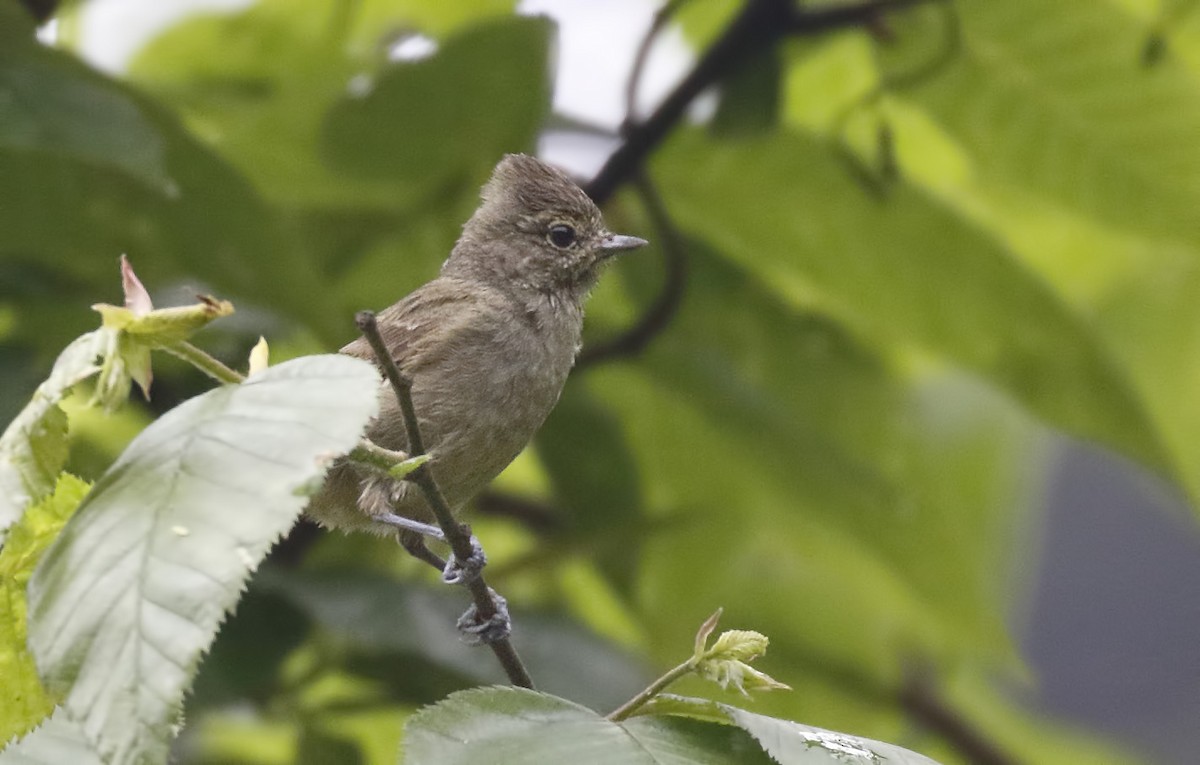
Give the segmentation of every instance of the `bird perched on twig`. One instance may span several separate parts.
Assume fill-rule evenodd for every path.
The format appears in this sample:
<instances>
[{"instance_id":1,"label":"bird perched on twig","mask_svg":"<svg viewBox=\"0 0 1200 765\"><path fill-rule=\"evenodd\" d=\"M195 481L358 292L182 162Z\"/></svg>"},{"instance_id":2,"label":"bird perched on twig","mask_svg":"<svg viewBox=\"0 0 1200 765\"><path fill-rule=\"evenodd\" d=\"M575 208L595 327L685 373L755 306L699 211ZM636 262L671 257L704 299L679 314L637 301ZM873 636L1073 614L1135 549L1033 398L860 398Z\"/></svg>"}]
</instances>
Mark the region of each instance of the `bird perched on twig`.
<instances>
[{"instance_id":1,"label":"bird perched on twig","mask_svg":"<svg viewBox=\"0 0 1200 765\"><path fill-rule=\"evenodd\" d=\"M530 440L556 404L580 345L584 303L603 266L616 254L647 244L643 239L609 233L595 204L566 174L532 157L518 154L503 157L483 189L481 202L436 278L377 315L377 323L388 352L403 375L412 381L412 396L433 474L452 509L458 510L508 465ZM428 521L431 515L417 486L344 461L331 468L322 491L311 500L306 514L326 527L399 535L407 550L429 561L428 549L404 520ZM381 447L407 452L408 443L400 405L390 386L380 388L380 412L365 435ZM343 353L374 361L370 345L361 337L342 348Z\"/></svg>"}]
</instances>

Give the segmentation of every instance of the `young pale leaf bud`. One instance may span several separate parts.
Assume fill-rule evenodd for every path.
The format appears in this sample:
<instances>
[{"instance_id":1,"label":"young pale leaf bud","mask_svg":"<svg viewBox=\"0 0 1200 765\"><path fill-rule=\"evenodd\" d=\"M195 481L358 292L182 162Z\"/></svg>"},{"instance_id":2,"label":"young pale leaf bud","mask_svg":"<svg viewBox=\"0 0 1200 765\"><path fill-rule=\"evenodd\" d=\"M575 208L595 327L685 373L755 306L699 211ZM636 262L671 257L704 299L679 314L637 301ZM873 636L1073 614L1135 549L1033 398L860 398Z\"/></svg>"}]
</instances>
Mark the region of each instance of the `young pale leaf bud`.
<instances>
[{"instance_id":1,"label":"young pale leaf bud","mask_svg":"<svg viewBox=\"0 0 1200 765\"><path fill-rule=\"evenodd\" d=\"M248 366L248 375L253 375L266 369L269 365L269 347L265 338L261 337L252 349L249 355Z\"/></svg>"},{"instance_id":2,"label":"young pale leaf bud","mask_svg":"<svg viewBox=\"0 0 1200 765\"><path fill-rule=\"evenodd\" d=\"M707 649L707 645L708 639L716 627L723 612L723 608L718 608L715 612L706 619L699 629L695 637L693 659L698 661L702 659Z\"/></svg>"},{"instance_id":3,"label":"young pale leaf bud","mask_svg":"<svg viewBox=\"0 0 1200 765\"><path fill-rule=\"evenodd\" d=\"M721 634L711 647L705 647L707 638L715 627L719 611L705 623L697 637L697 649L692 661L695 672L705 679L719 684L726 689L731 686L748 697L750 691L781 689L790 689L790 687L751 667L748 663L765 654L769 641L765 635L754 631L730 630Z\"/></svg>"},{"instance_id":4,"label":"young pale leaf bud","mask_svg":"<svg viewBox=\"0 0 1200 765\"><path fill-rule=\"evenodd\" d=\"M422 454L408 459L395 465L388 470L389 475L395 479L403 479L429 460L431 458L429 454Z\"/></svg>"},{"instance_id":5,"label":"young pale leaf bud","mask_svg":"<svg viewBox=\"0 0 1200 765\"><path fill-rule=\"evenodd\" d=\"M710 681L718 683L724 689L733 687L745 696L749 696L751 691L780 690L790 690L790 686L777 681L766 674L753 668L744 662L735 660L706 660L699 663L696 668L697 674Z\"/></svg>"},{"instance_id":6,"label":"young pale leaf bud","mask_svg":"<svg viewBox=\"0 0 1200 765\"><path fill-rule=\"evenodd\" d=\"M91 307L102 315L101 332L104 336L101 370L92 403L101 405L108 411L115 409L127 398L132 382L136 382L147 399L152 381L151 350L183 341L213 320L233 313L232 303L204 296L194 305L155 310L148 294L124 254L120 260L125 305L96 304Z\"/></svg>"},{"instance_id":7,"label":"young pale leaf bud","mask_svg":"<svg viewBox=\"0 0 1200 765\"><path fill-rule=\"evenodd\" d=\"M730 630L721 634L708 652L709 656L716 659L730 659L748 662L765 654L769 641L765 635L754 631Z\"/></svg>"}]
</instances>

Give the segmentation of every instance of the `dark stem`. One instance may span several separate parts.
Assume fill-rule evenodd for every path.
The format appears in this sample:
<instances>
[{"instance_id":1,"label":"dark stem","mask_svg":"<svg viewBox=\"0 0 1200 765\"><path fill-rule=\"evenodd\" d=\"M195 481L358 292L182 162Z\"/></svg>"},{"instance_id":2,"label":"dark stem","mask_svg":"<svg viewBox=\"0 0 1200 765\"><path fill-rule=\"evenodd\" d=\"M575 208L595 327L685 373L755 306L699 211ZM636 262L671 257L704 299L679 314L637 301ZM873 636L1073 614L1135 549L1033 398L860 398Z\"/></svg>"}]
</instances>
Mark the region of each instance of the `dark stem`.
<instances>
[{"instance_id":1,"label":"dark stem","mask_svg":"<svg viewBox=\"0 0 1200 765\"><path fill-rule=\"evenodd\" d=\"M578 356L577 369L615 358L637 355L669 322L682 300L687 258L683 238L671 222L660 197L647 177L643 166L645 160L683 116L691 102L707 88L725 78L753 56L767 50L789 35L817 34L836 29L875 23L884 12L934 0L867 0L858 4L818 10L796 9L790 0L750 0L684 79L644 123L635 122L636 99L642 73L653 41L686 0L670 0L656 15L637 52L626 89L626 117L622 128L623 142L585 189L597 204L604 204L620 185L634 179L644 204L662 236L666 274L663 291L647 312L631 329L614 339L587 348Z\"/></svg>"},{"instance_id":2,"label":"dark stem","mask_svg":"<svg viewBox=\"0 0 1200 765\"><path fill-rule=\"evenodd\" d=\"M370 311L361 311L356 316L356 324L372 348L378 365L390 383L401 407L407 433L410 457L426 454L417 417L411 394L412 384L400 371L391 357L379 332L375 314ZM474 552L468 528L456 521L427 463L414 470L409 477L422 491L455 556L461 561L469 560ZM508 637L488 643L499 660L510 681L517 686L534 688L532 680ZM486 621L497 615L495 604L482 574L466 582L479 618Z\"/></svg>"},{"instance_id":3,"label":"dark stem","mask_svg":"<svg viewBox=\"0 0 1200 765\"><path fill-rule=\"evenodd\" d=\"M940 736L961 753L967 761L977 765L1013 765L1017 761L938 695L926 673L918 671L909 673L897 694L897 700L902 709L912 718L929 730Z\"/></svg>"},{"instance_id":4,"label":"dark stem","mask_svg":"<svg viewBox=\"0 0 1200 765\"><path fill-rule=\"evenodd\" d=\"M791 15L791 0L749 0L738 15L698 61L694 67L658 107L648 119L630 128L623 142L584 189L601 206L611 197L618 187L636 175L649 154L681 119L689 106L700 93L733 71L755 51L770 46L785 34Z\"/></svg>"},{"instance_id":5,"label":"dark stem","mask_svg":"<svg viewBox=\"0 0 1200 765\"><path fill-rule=\"evenodd\" d=\"M622 132L627 132L633 128L636 123L636 102L642 74L654 41L669 21L688 0L669 0L655 15L651 25L639 44L626 86L626 112Z\"/></svg>"},{"instance_id":6,"label":"dark stem","mask_svg":"<svg viewBox=\"0 0 1200 765\"><path fill-rule=\"evenodd\" d=\"M597 363L617 358L637 355L667 326L682 302L687 272L687 253L684 238L671 220L661 197L647 175L643 173L636 177L636 187L648 214L660 237L665 269L663 289L655 301L636 324L617 337L585 348L578 357L576 368L581 369Z\"/></svg>"},{"instance_id":7,"label":"dark stem","mask_svg":"<svg viewBox=\"0 0 1200 765\"><path fill-rule=\"evenodd\" d=\"M740 12L720 36L704 53L693 68L659 106L648 119L629 128L622 144L610 157L585 189L597 204L604 204L619 187L639 173L645 160L681 119L697 96L729 75L758 52L768 49L786 36L818 34L875 22L882 14L933 0L864 0L855 4L816 9L795 8L792 0L748 0Z\"/></svg>"}]
</instances>

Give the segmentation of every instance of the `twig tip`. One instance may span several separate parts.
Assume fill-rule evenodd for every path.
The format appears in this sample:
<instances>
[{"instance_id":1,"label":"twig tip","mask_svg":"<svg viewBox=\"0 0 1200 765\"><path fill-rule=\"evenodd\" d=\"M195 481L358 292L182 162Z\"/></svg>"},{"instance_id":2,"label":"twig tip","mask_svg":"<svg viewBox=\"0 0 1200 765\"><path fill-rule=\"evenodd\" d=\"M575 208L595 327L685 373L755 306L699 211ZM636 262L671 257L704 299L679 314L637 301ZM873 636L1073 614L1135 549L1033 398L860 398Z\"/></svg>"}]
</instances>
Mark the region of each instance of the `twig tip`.
<instances>
[{"instance_id":1,"label":"twig tip","mask_svg":"<svg viewBox=\"0 0 1200 765\"><path fill-rule=\"evenodd\" d=\"M363 310L356 313L355 318L355 322L360 331L367 331L376 327L376 316L374 312L369 310Z\"/></svg>"}]
</instances>

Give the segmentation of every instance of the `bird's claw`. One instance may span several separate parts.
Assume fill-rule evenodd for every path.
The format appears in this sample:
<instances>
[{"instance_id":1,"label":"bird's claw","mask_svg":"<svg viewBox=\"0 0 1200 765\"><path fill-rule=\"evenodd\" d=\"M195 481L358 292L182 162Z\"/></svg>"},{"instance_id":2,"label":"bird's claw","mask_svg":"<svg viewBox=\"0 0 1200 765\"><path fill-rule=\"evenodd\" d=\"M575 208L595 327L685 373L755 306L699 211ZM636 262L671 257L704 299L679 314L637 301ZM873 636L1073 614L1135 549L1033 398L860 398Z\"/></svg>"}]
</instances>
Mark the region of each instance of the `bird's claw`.
<instances>
[{"instance_id":1,"label":"bird's claw","mask_svg":"<svg viewBox=\"0 0 1200 765\"><path fill-rule=\"evenodd\" d=\"M488 588L493 603L494 613L490 618L481 619L476 605L473 603L463 615L458 619L457 624L463 643L474 646L494 643L508 638L511 633L512 625L505 599L494 590Z\"/></svg>"},{"instance_id":2,"label":"bird's claw","mask_svg":"<svg viewBox=\"0 0 1200 765\"><path fill-rule=\"evenodd\" d=\"M447 584L468 584L478 578L487 562L483 549L477 538L472 535L470 539L472 551L469 557L461 561L452 552L447 561L442 576L443 581Z\"/></svg>"}]
</instances>

